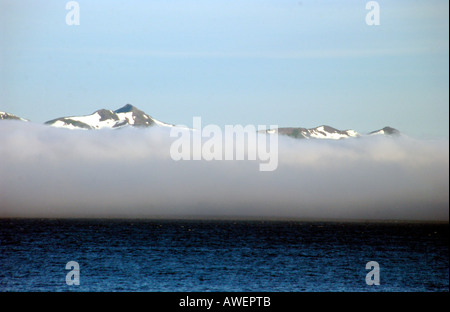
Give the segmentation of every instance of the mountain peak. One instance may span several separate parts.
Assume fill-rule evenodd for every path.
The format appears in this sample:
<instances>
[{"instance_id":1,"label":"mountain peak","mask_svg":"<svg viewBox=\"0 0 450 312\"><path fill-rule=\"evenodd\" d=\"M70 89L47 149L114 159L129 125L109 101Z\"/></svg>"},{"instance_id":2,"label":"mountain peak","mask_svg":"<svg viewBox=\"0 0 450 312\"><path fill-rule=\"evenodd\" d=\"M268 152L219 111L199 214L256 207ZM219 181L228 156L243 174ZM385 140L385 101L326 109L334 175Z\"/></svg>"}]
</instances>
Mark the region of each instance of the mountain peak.
<instances>
[{"instance_id":1,"label":"mountain peak","mask_svg":"<svg viewBox=\"0 0 450 312\"><path fill-rule=\"evenodd\" d=\"M114 111L106 109L101 109L96 111L90 115L80 116L62 117L48 121L46 124L57 127L62 127L72 129L86 129L121 128L126 126L141 127L148 127L156 125L161 126L172 126L156 120L142 111L130 104L126 104L126 105Z\"/></svg>"},{"instance_id":2,"label":"mountain peak","mask_svg":"<svg viewBox=\"0 0 450 312\"><path fill-rule=\"evenodd\" d=\"M400 135L400 131L394 128L387 126L381 129L370 132L369 135L383 134L387 135L391 135L395 136Z\"/></svg>"},{"instance_id":3,"label":"mountain peak","mask_svg":"<svg viewBox=\"0 0 450 312\"><path fill-rule=\"evenodd\" d=\"M140 111L137 108L130 104L126 104L126 105L114 111L116 113L126 113L136 111Z\"/></svg>"},{"instance_id":4,"label":"mountain peak","mask_svg":"<svg viewBox=\"0 0 450 312\"><path fill-rule=\"evenodd\" d=\"M359 135L356 131L352 130L339 130L333 127L326 125L322 125L314 128L308 128L310 129L299 127L279 128L275 130L271 129L269 133L279 132L279 134L286 135L296 138L303 139L342 139L352 137L358 137Z\"/></svg>"},{"instance_id":5,"label":"mountain peak","mask_svg":"<svg viewBox=\"0 0 450 312\"><path fill-rule=\"evenodd\" d=\"M25 121L29 121L28 119L22 118L12 114L5 112L0 111L0 120L16 120Z\"/></svg>"}]
</instances>

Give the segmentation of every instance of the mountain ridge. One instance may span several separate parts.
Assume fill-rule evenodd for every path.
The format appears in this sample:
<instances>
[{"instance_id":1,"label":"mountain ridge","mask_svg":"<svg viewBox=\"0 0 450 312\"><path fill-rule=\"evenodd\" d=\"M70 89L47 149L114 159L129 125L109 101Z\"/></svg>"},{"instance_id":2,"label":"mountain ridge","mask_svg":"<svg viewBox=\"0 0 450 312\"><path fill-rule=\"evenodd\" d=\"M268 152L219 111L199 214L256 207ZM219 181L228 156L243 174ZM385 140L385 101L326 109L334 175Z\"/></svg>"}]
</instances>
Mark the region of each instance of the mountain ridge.
<instances>
[{"instance_id":1,"label":"mountain ridge","mask_svg":"<svg viewBox=\"0 0 450 312\"><path fill-rule=\"evenodd\" d=\"M0 112L0 120L16 120L25 121L29 121L29 120L15 115L13 114L1 111Z\"/></svg>"},{"instance_id":2,"label":"mountain ridge","mask_svg":"<svg viewBox=\"0 0 450 312\"><path fill-rule=\"evenodd\" d=\"M81 129L94 130L106 128L114 129L127 126L140 127L148 127L156 125L169 126L174 126L159 121L137 108L130 104L126 104L126 105L116 110L101 109L96 111L89 115L75 116L61 117L47 121L45 124L55 127L74 129L80 128Z\"/></svg>"},{"instance_id":3,"label":"mountain ridge","mask_svg":"<svg viewBox=\"0 0 450 312\"><path fill-rule=\"evenodd\" d=\"M150 127L157 126L174 127L175 125L162 122L145 113L145 112L130 104L127 104L117 110L101 109L97 110L89 115L60 117L48 121L43 124L59 128L89 130L112 129L119 129L125 127ZM313 128L293 127L282 127L261 131L262 133L272 134L276 133L292 137L298 139L336 139L356 138L362 136L358 132L352 129L342 130L337 129L328 125L321 125ZM400 135L400 131L386 125L384 128L367 133L366 135ZM26 121L30 120L23 118L4 112L0 112L0 120L8 119Z\"/></svg>"}]
</instances>

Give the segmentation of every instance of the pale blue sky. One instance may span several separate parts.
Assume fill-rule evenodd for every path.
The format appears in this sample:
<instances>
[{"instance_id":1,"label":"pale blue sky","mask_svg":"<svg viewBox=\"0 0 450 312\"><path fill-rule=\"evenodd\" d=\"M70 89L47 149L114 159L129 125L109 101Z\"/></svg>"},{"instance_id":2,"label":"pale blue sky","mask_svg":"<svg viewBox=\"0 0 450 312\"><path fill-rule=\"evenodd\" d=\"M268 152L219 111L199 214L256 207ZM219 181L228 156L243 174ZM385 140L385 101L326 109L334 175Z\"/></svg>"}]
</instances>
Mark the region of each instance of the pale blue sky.
<instances>
[{"instance_id":1,"label":"pale blue sky","mask_svg":"<svg viewBox=\"0 0 450 312\"><path fill-rule=\"evenodd\" d=\"M380 1L380 26L368 26L365 22L367 1L315 1L309 0L169 1L94 1L80 0L80 26L66 26L66 1L0 1L0 109L40 123L60 116L89 114L100 108L117 109L129 102L161 121L178 124L192 125L192 116L201 116L204 124L242 124L314 127L323 124L364 133L389 125L415 137L448 136L449 126L449 1Z\"/></svg>"}]
</instances>

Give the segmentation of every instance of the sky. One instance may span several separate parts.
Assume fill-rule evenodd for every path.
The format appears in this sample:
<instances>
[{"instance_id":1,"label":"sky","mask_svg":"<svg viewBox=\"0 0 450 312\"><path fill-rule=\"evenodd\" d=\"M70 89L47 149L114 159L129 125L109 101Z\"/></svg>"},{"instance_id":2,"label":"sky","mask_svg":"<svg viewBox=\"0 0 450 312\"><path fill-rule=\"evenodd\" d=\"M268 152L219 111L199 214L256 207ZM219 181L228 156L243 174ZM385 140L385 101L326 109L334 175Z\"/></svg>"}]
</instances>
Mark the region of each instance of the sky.
<instances>
[{"instance_id":1,"label":"sky","mask_svg":"<svg viewBox=\"0 0 450 312\"><path fill-rule=\"evenodd\" d=\"M66 25L66 1L44 1L0 0L0 110L41 123L62 116L86 115L102 108L115 110L129 103L159 120L174 124L191 125L194 116L201 116L203 123L220 125L240 124L314 127L325 124L340 129L353 129L363 134L389 125L415 138L448 138L449 128L449 1L377 1L380 8L380 25L366 25L366 1L250 0L228 1L216 0L132 1L78 1L80 25Z\"/></svg>"}]
</instances>

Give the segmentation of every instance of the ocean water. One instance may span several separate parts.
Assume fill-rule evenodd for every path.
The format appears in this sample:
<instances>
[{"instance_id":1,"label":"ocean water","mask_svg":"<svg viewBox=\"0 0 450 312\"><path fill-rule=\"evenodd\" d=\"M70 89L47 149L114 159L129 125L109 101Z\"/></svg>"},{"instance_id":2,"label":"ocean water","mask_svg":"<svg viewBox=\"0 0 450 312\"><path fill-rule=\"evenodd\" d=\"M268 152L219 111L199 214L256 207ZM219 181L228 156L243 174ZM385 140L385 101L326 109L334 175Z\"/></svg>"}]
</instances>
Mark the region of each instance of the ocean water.
<instances>
[{"instance_id":1,"label":"ocean water","mask_svg":"<svg viewBox=\"0 0 450 312\"><path fill-rule=\"evenodd\" d=\"M158 292L201 292L206 291L229 292L355 292L392 291L449 292L449 224L391 223L348 223L326 222L249 221L103 220L4 219L0 219L0 291L31 292L79 291ZM373 273L373 267L366 269L368 261L376 261L379 266L379 285L367 285L366 275ZM72 268L65 269L69 261L76 261L79 266L79 285L67 285L66 274L73 282Z\"/></svg>"}]
</instances>

